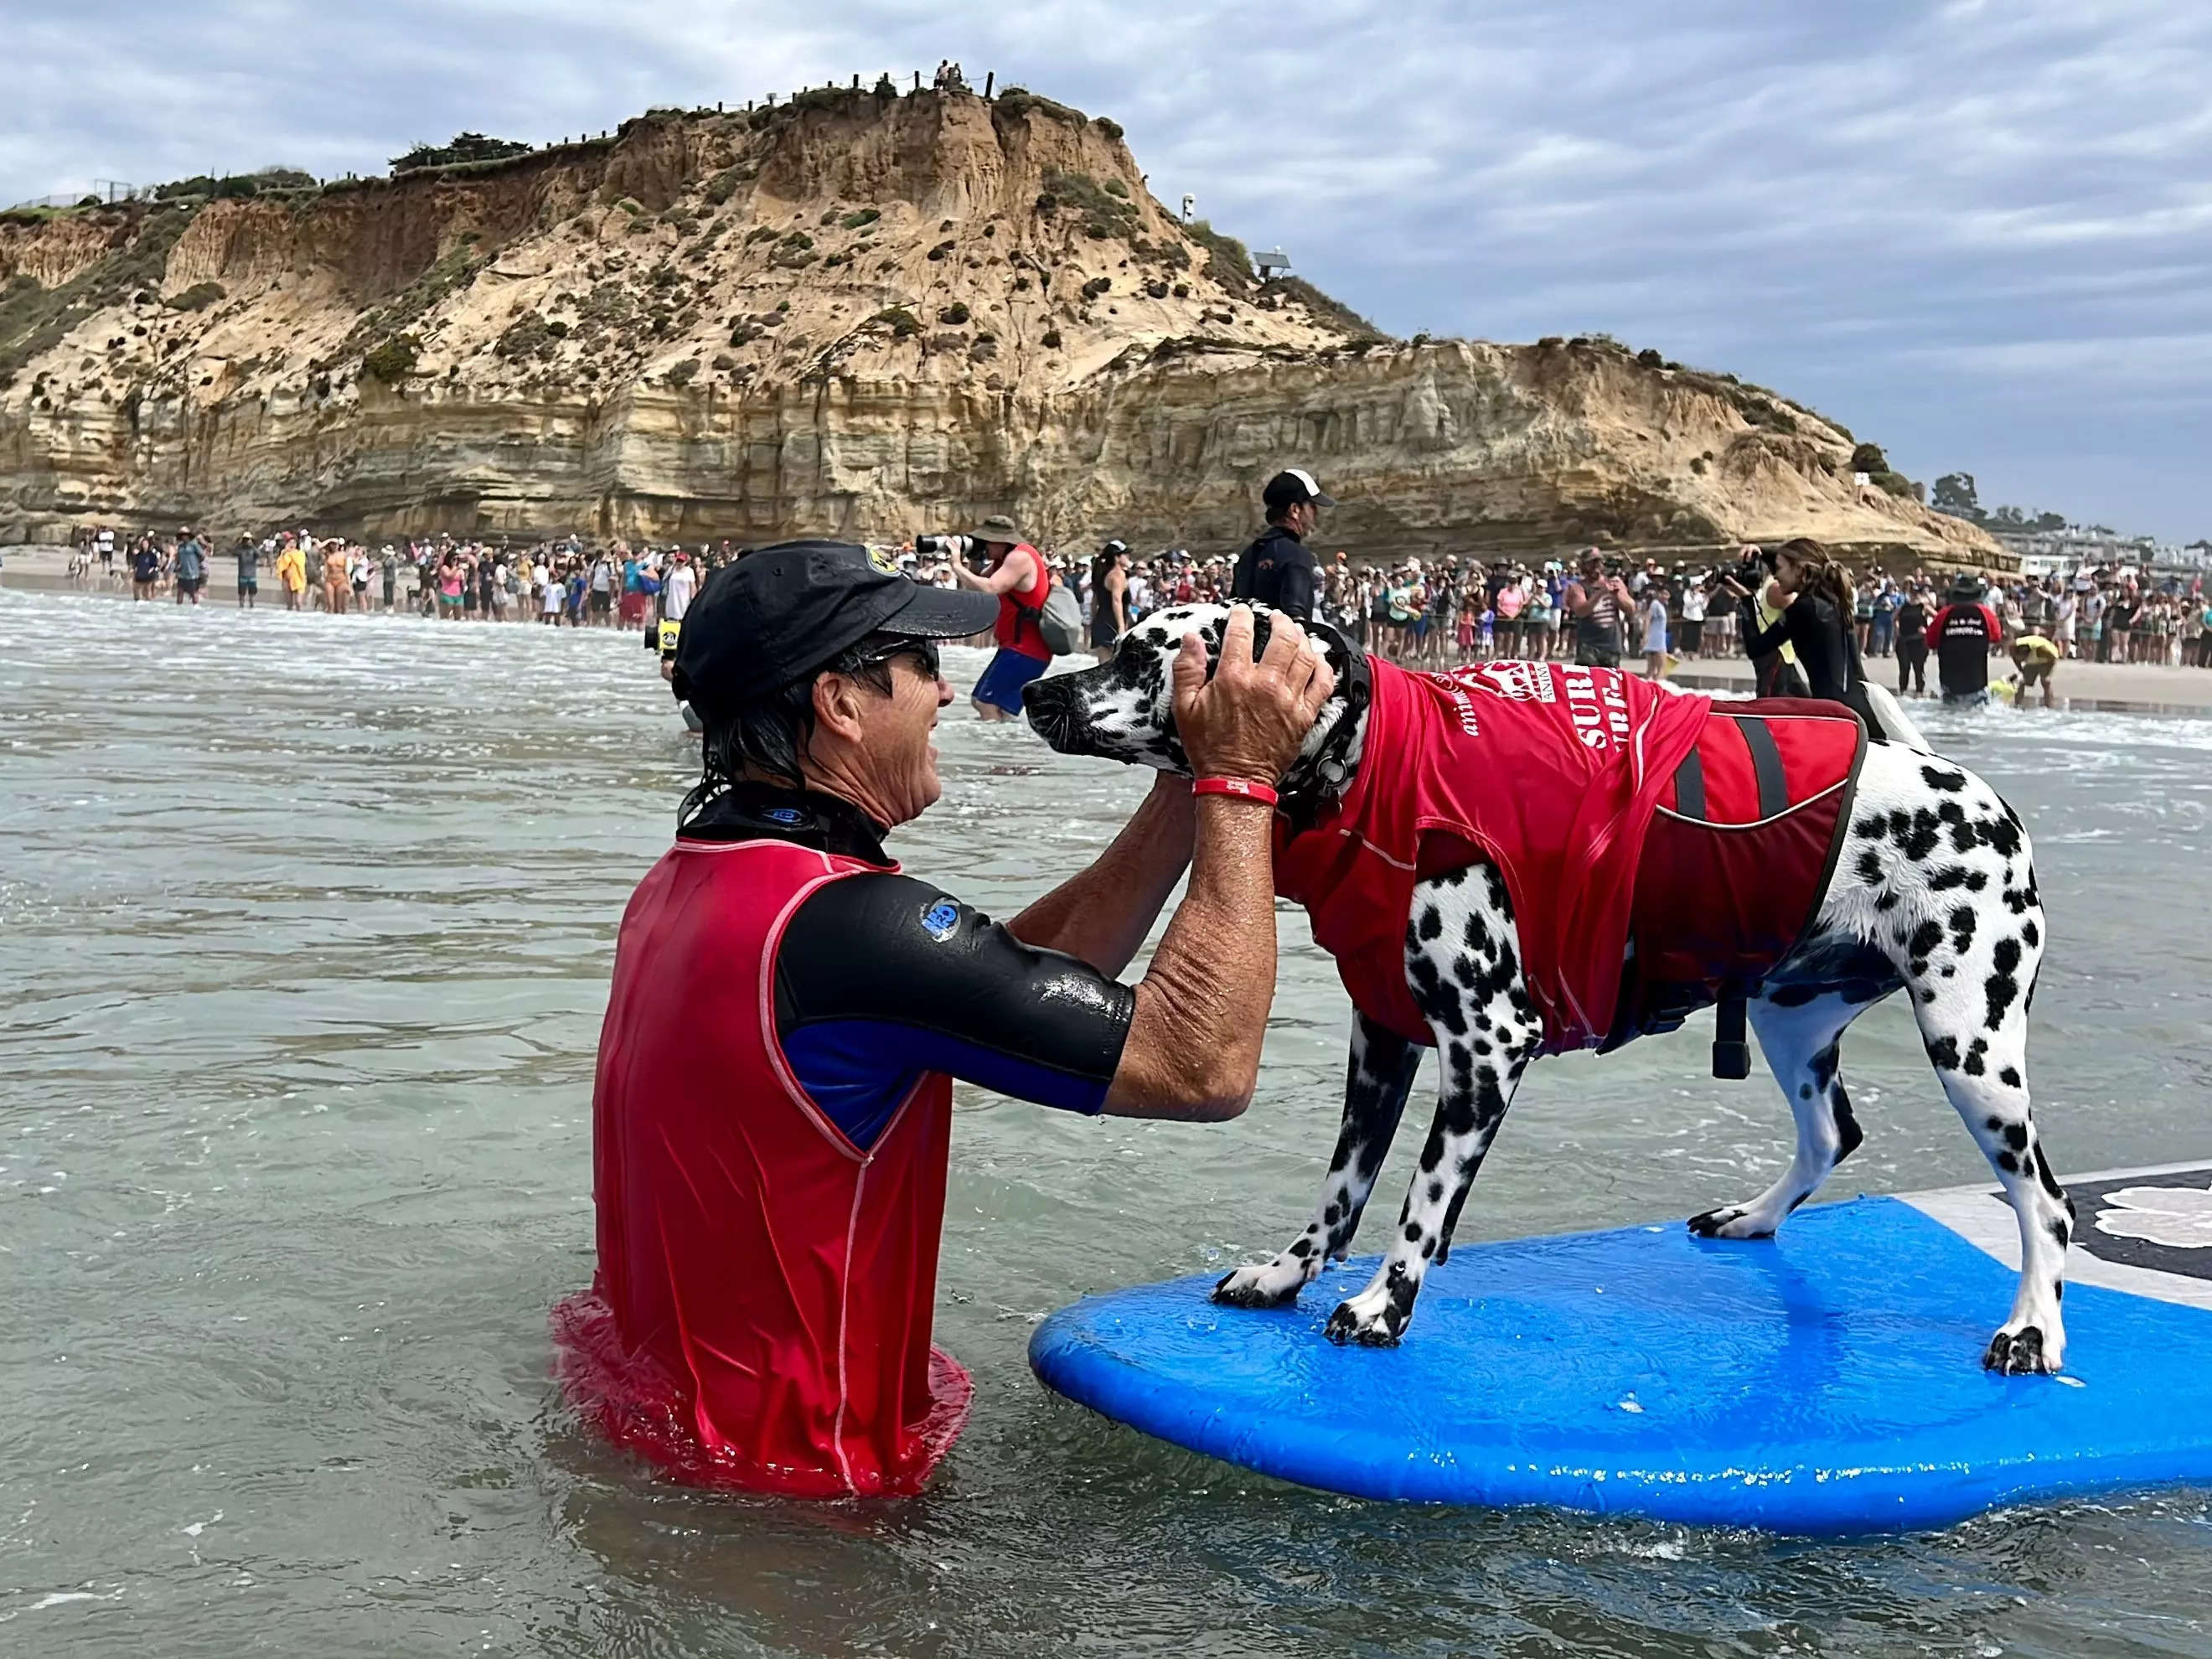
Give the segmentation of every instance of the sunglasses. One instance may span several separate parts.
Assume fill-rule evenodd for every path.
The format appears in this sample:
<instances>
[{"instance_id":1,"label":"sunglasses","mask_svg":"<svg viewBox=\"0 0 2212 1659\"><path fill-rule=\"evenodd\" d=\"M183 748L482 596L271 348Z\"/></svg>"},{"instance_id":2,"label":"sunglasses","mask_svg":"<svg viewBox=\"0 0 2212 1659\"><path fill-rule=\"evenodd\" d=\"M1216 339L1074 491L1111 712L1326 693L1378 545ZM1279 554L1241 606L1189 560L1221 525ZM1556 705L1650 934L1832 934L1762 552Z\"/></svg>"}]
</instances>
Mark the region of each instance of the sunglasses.
<instances>
[{"instance_id":1,"label":"sunglasses","mask_svg":"<svg viewBox=\"0 0 2212 1659\"><path fill-rule=\"evenodd\" d=\"M861 659L864 666L892 661L902 657L912 657L919 663L926 677L933 679L940 677L940 659L938 644L934 641L907 639L884 647Z\"/></svg>"}]
</instances>

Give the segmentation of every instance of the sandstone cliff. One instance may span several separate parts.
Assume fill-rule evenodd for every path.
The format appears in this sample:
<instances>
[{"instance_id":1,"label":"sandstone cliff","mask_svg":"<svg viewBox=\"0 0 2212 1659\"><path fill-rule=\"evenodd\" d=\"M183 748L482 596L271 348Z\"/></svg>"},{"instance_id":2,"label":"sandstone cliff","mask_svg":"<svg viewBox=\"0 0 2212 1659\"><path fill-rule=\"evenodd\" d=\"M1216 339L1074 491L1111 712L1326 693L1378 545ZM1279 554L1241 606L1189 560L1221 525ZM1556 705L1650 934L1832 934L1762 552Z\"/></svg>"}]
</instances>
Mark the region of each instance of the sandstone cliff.
<instances>
[{"instance_id":1,"label":"sandstone cliff","mask_svg":"<svg viewBox=\"0 0 2212 1659\"><path fill-rule=\"evenodd\" d=\"M1231 248L1156 203L1115 126L1030 95L822 93L761 112L655 112L608 137L496 162L257 198L0 218L0 539L58 538L82 521L312 526L368 532L553 531L756 540L813 531L881 538L1012 510L1042 538L1226 548L1251 533L1260 483L1282 465L1311 465L1344 503L1322 535L1355 554L1711 544L1808 533L1859 552L1997 567L2006 557L1978 529L1852 479L1850 435L1799 405L1724 377L1638 360L1609 341L1399 343L1301 283L1257 284Z\"/></svg>"}]
</instances>

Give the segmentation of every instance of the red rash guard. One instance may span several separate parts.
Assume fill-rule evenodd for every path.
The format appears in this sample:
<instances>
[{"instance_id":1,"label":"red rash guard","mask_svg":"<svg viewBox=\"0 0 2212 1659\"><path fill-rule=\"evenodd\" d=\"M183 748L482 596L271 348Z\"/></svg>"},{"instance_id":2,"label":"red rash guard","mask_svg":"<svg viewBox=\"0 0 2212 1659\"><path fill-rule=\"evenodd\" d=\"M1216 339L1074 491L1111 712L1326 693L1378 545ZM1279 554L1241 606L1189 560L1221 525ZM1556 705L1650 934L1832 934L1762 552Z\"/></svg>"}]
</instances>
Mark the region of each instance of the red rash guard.
<instances>
[{"instance_id":1,"label":"red rash guard","mask_svg":"<svg viewBox=\"0 0 2212 1659\"><path fill-rule=\"evenodd\" d=\"M1025 656L1049 661L1053 654L1043 638L1037 616L1048 597L1052 580L1041 555L1027 544L1018 544L993 568L997 571L1018 556L1026 556L1035 568L1036 580L1027 592L1011 591L1000 595L1000 613L994 636L999 646Z\"/></svg>"},{"instance_id":2,"label":"red rash guard","mask_svg":"<svg viewBox=\"0 0 2212 1659\"><path fill-rule=\"evenodd\" d=\"M594 1091L598 1269L593 1287L556 1308L556 1367L569 1399L599 1431L687 1481L815 1497L915 1492L959 1431L972 1395L966 1372L930 1342L951 1117L950 1079L926 1072L865 1152L845 1137L801 1090L775 1036L774 962L785 925L815 888L885 866L775 841L678 842L638 888L622 927Z\"/></svg>"}]
</instances>

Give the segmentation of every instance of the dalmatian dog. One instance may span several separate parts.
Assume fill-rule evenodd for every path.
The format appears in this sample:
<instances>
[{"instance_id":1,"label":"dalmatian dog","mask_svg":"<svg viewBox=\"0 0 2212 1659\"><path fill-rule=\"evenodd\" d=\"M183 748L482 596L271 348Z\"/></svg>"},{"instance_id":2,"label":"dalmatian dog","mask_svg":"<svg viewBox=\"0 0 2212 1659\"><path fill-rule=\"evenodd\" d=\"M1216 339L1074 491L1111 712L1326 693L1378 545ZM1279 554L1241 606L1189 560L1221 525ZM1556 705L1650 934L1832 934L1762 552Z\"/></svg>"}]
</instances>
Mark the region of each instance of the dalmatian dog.
<instances>
[{"instance_id":1,"label":"dalmatian dog","mask_svg":"<svg viewBox=\"0 0 2212 1659\"><path fill-rule=\"evenodd\" d=\"M1749 1000L1748 1022L1795 1120L1796 1145L1786 1170L1765 1191L1690 1218L1693 1234L1728 1239L1768 1238L1863 1140L1839 1067L1840 1036L1860 1012L1903 989L1942 1086L2001 1182L2019 1222L2023 1267L2009 1316L1988 1345L1982 1364L2000 1373L2057 1372L2063 1364L2062 1279L2073 1208L2045 1158L2031 1115L2027 1054L2028 1012L2046 933L2027 837L2018 817L1985 781L1918 744L1910 739L1868 746L1841 848L1811 925ZM1382 1262L1368 1285L1335 1308L1325 1330L1335 1342L1394 1346L1407 1329L1427 1268L1446 1259L1462 1206L1528 1064L1542 1048L1543 1023L1522 974L1520 945L1505 881L1480 862L1418 883L1405 929L1407 981L1441 1056L1438 1104ZM1327 1261L1347 1255L1419 1066L1419 1046L1355 1012L1340 1134L1307 1224L1273 1259L1241 1267L1218 1282L1217 1302L1265 1308L1292 1302ZM1028 718L1052 748L1188 775L1173 723L1170 665L1186 633L1197 632L1217 657L1227 608L1200 605L1164 610L1123 635L1114 657L1094 669L1045 678L1029 688ZM1328 628L1310 625L1339 680L1281 789L1291 821L1340 795L1364 763L1365 718L1350 669L1356 650ZM1264 648L1270 617L1256 605L1256 649Z\"/></svg>"}]
</instances>

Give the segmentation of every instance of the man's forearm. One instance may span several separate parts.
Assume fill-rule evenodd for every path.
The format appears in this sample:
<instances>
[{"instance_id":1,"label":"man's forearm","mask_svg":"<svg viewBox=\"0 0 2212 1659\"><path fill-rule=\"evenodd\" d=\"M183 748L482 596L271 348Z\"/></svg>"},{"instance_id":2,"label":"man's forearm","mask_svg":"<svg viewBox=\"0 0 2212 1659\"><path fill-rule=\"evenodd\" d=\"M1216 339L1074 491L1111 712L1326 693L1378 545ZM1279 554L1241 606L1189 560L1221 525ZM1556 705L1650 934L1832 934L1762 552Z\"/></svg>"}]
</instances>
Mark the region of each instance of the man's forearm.
<instances>
[{"instance_id":1,"label":"man's forearm","mask_svg":"<svg viewBox=\"0 0 2212 1659\"><path fill-rule=\"evenodd\" d=\"M1194 830L1193 800L1182 780L1169 780L1157 785L1108 848L1090 866L1027 908L1007 926L1024 943L1073 955L1109 976L1118 976L1132 960L1191 858Z\"/></svg>"},{"instance_id":2,"label":"man's forearm","mask_svg":"<svg viewBox=\"0 0 2212 1659\"><path fill-rule=\"evenodd\" d=\"M1139 987L1129 1036L1104 1109L1122 1115L1215 1118L1235 1115L1248 1103L1255 1085L1276 975L1276 938L1268 813L1247 802L1212 796L1199 803L1192 880Z\"/></svg>"}]
</instances>

